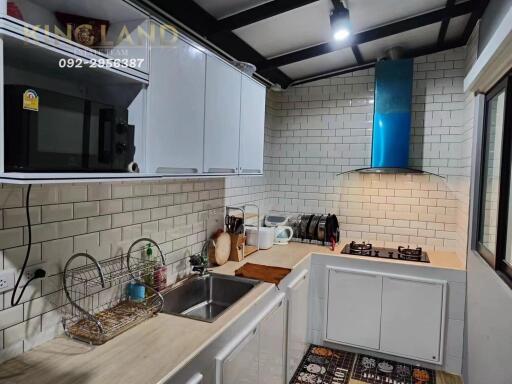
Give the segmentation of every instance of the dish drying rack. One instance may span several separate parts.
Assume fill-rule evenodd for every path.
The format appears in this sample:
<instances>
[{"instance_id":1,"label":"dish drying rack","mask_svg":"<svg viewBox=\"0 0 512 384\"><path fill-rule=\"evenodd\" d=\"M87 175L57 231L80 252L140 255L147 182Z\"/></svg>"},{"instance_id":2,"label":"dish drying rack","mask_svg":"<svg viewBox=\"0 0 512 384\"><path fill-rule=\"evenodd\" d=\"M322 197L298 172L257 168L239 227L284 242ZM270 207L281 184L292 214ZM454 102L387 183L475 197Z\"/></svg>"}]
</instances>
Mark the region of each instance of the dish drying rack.
<instances>
[{"instance_id":1,"label":"dish drying rack","mask_svg":"<svg viewBox=\"0 0 512 384\"><path fill-rule=\"evenodd\" d=\"M241 255L242 259L260 250L260 222L261 224L260 211L259 206L255 204L246 204L242 206L226 206L226 216L236 216L242 218L242 231L244 238L246 235L246 227L253 227L257 229L257 246L253 246L245 245L245 243L240 244L242 248ZM251 224L247 224L247 220L251 219L257 219L256 225ZM257 212L249 212L252 208Z\"/></svg>"},{"instance_id":2,"label":"dish drying rack","mask_svg":"<svg viewBox=\"0 0 512 384\"><path fill-rule=\"evenodd\" d=\"M158 291L144 282L144 278L154 273L156 268L164 267L165 263L163 254L158 244L149 238L142 238L132 243L127 254L99 261L87 253L79 253L72 256L65 265L63 276L63 286L65 294L69 302L69 311L63 318L63 325L65 334L72 338L95 345L101 345L134 326L154 316L161 311L164 302L163 297ZM127 289L128 284L135 282L144 286L146 291L145 297L139 301L131 301L128 296ZM147 244L151 244L159 252L159 259L150 259L143 256ZM114 298L102 304L102 295L114 294ZM81 266L72 268L72 263L81 262ZM136 250L137 244L145 244Z\"/></svg>"}]
</instances>

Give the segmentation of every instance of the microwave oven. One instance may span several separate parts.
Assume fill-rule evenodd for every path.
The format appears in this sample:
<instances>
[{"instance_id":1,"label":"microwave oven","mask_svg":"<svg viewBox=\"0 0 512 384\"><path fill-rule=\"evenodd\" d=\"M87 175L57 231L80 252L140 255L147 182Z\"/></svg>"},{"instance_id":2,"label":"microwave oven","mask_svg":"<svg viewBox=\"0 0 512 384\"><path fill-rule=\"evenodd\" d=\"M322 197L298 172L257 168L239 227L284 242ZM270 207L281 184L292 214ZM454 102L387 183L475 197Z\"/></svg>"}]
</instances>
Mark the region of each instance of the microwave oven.
<instances>
[{"instance_id":1,"label":"microwave oven","mask_svg":"<svg viewBox=\"0 0 512 384\"><path fill-rule=\"evenodd\" d=\"M128 124L128 110L122 107L104 104L90 100L43 89L20 85L5 85L4 110L5 122L4 134L5 172L122 172L137 171L137 166L133 163L135 153L134 134L135 126Z\"/></svg>"}]
</instances>

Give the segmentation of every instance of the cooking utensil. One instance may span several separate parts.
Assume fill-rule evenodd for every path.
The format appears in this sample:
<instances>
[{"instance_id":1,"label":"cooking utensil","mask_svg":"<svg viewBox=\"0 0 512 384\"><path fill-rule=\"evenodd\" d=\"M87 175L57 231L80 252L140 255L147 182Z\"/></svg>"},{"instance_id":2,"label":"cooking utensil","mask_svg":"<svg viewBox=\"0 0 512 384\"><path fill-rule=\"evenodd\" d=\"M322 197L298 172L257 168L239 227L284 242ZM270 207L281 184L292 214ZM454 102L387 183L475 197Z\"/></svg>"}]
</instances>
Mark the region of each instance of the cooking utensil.
<instances>
[{"instance_id":1,"label":"cooking utensil","mask_svg":"<svg viewBox=\"0 0 512 384\"><path fill-rule=\"evenodd\" d=\"M308 232L308 228L312 218L313 218L314 215L303 215L301 219L300 232L300 237L303 241L306 237L307 239Z\"/></svg>"},{"instance_id":2,"label":"cooking utensil","mask_svg":"<svg viewBox=\"0 0 512 384\"><path fill-rule=\"evenodd\" d=\"M317 231L319 222L321 218L321 215L314 215L308 227L308 236L307 236L310 241L313 240L317 240Z\"/></svg>"},{"instance_id":3,"label":"cooking utensil","mask_svg":"<svg viewBox=\"0 0 512 384\"><path fill-rule=\"evenodd\" d=\"M326 222L326 240L330 243L332 251L336 250L335 249L336 244L339 240L340 235L339 230L339 223L337 218L336 215L330 215L329 213L329 215Z\"/></svg>"},{"instance_id":4,"label":"cooking utensil","mask_svg":"<svg viewBox=\"0 0 512 384\"><path fill-rule=\"evenodd\" d=\"M326 215L322 215L318 224L317 233L317 240L322 242L322 244L325 244L326 238L326 225L327 217Z\"/></svg>"}]
</instances>

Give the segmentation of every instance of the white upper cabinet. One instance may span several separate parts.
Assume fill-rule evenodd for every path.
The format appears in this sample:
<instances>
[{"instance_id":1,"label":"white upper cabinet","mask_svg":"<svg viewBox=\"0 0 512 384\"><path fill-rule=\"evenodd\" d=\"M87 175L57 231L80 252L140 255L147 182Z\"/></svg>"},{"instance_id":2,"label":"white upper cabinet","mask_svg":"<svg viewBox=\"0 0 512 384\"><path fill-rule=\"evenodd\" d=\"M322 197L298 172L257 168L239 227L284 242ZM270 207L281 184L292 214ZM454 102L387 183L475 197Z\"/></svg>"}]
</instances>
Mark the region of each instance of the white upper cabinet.
<instances>
[{"instance_id":1,"label":"white upper cabinet","mask_svg":"<svg viewBox=\"0 0 512 384\"><path fill-rule=\"evenodd\" d=\"M438 362L442 361L441 351L443 334L444 294L446 284L442 282L398 277L383 277L381 336L381 351L414 359L432 362Z\"/></svg>"},{"instance_id":2,"label":"white upper cabinet","mask_svg":"<svg viewBox=\"0 0 512 384\"><path fill-rule=\"evenodd\" d=\"M264 152L264 136L265 114L266 90L264 86L245 76L242 76L241 111L240 134L240 155L239 163L240 173L245 174L263 174Z\"/></svg>"},{"instance_id":3,"label":"white upper cabinet","mask_svg":"<svg viewBox=\"0 0 512 384\"><path fill-rule=\"evenodd\" d=\"M326 323L326 340L337 342L365 348L379 349L382 279L379 275L369 272L338 269L329 269Z\"/></svg>"},{"instance_id":4,"label":"white upper cabinet","mask_svg":"<svg viewBox=\"0 0 512 384\"><path fill-rule=\"evenodd\" d=\"M162 42L151 47L150 83L149 87L147 139L146 143L147 169L150 173L156 172L171 175L192 175L202 173L203 161L204 104L205 86L206 55L201 51L178 38L172 39L171 33L167 31L168 36L164 39L173 43L166 43Z\"/></svg>"},{"instance_id":5,"label":"white upper cabinet","mask_svg":"<svg viewBox=\"0 0 512 384\"><path fill-rule=\"evenodd\" d=\"M207 56L206 80L205 115L204 171L205 173L222 174L236 174L238 170L239 156L240 118L241 88L242 76L239 71L213 56Z\"/></svg>"}]
</instances>

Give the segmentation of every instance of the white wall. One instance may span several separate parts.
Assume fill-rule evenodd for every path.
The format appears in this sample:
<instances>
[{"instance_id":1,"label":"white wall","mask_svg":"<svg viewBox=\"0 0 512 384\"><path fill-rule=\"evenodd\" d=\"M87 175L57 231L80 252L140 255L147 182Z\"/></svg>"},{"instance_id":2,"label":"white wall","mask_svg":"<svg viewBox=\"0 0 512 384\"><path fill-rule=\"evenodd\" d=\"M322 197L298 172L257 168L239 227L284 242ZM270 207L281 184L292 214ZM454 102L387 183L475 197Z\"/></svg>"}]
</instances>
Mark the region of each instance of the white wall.
<instances>
[{"instance_id":1,"label":"white wall","mask_svg":"<svg viewBox=\"0 0 512 384\"><path fill-rule=\"evenodd\" d=\"M468 256L467 267L467 298L464 361L464 380L466 384L480 384L484 383L501 384L510 384L512 380L512 364L510 364L512 353L512 290L502 280L485 262L477 253L470 251ZM471 50L480 52L484 49L485 45L496 29L501 18L512 5L512 0L492 0L480 24L481 39L479 48L475 49L476 42ZM472 95L467 95L468 104L466 110L471 129L478 122L473 122L470 118L474 113L475 104ZM478 32L474 41L478 40ZM473 60L467 64L472 64Z\"/></svg>"},{"instance_id":2,"label":"white wall","mask_svg":"<svg viewBox=\"0 0 512 384\"><path fill-rule=\"evenodd\" d=\"M374 87L374 69L355 72L295 87L274 96L277 111L271 127L269 176L272 184L275 210L291 214L310 213L334 213L339 215L343 237L370 241L377 245L417 245L433 249L456 249L459 241L457 219L459 202L457 194L461 188L459 178L465 171L460 161L463 155L464 127L464 102L463 83L466 49L460 48L414 59L414 77L411 155L411 166L442 175L447 179L425 175L367 175L353 174L338 176L340 172L369 166L372 136Z\"/></svg>"}]
</instances>

